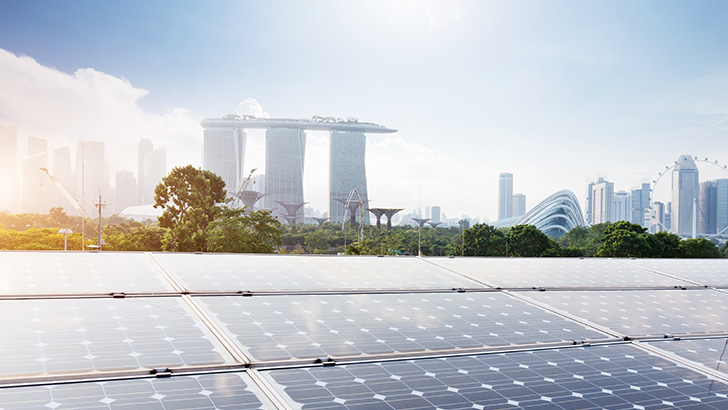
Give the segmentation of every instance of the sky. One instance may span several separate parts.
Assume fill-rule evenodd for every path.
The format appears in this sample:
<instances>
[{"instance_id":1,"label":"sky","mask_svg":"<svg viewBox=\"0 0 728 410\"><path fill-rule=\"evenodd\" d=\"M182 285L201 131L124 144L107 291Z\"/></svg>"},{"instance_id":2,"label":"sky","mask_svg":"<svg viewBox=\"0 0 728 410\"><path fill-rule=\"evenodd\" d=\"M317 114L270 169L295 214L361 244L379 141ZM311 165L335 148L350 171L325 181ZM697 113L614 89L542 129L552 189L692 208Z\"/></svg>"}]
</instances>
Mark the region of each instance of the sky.
<instances>
[{"instance_id":1,"label":"sky","mask_svg":"<svg viewBox=\"0 0 728 410\"><path fill-rule=\"evenodd\" d=\"M514 192L525 193L528 209L559 189L571 189L584 205L587 183L601 176L615 183L615 191L631 189L654 179L683 153L728 165L728 3L721 1L417 1L413 0L251 1L77 1L0 0L0 126L17 126L20 137L48 137L52 149L84 139L105 141L110 170L136 170L136 145L142 137L168 150L168 167L202 163L202 119L237 112L287 118L308 118L315 116L353 117L399 130L393 135L368 135L366 165L371 206L413 209L439 205L448 217L468 216L497 220L498 173L514 173ZM325 132L308 134L303 198L315 209L328 210L328 140ZM264 134L259 131L249 131L244 169L265 173ZM728 177L718 168L699 164L702 174ZM663 177L657 191L669 189Z\"/></svg>"}]
</instances>

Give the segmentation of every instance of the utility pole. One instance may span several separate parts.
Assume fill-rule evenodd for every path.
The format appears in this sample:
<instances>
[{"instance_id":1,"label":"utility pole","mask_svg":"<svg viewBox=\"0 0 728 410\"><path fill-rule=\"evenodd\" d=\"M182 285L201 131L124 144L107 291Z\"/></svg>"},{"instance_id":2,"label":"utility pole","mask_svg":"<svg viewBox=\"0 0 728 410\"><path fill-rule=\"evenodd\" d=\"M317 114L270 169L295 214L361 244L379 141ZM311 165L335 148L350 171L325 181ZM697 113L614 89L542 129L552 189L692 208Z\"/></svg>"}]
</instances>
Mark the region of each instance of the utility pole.
<instances>
[{"instance_id":1,"label":"utility pole","mask_svg":"<svg viewBox=\"0 0 728 410\"><path fill-rule=\"evenodd\" d=\"M101 222L102 224L102 218L101 214L102 210L103 209L107 206L105 200L102 204L101 198L101 194L99 192L99 201L95 205L98 209L98 216L99 220L98 225L98 240L97 244L98 246L98 250L101 251L102 249L102 236L101 238L102 232L102 228Z\"/></svg>"}]
</instances>

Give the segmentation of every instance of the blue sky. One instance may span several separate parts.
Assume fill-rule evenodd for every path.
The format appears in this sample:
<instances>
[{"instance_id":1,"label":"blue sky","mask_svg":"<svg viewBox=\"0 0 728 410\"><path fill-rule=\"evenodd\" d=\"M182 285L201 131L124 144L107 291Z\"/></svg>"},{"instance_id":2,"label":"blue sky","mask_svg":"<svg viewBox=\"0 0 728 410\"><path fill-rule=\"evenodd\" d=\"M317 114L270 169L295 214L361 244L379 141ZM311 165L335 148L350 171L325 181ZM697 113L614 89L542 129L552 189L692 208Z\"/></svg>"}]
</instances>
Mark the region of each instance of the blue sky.
<instances>
[{"instance_id":1,"label":"blue sky","mask_svg":"<svg viewBox=\"0 0 728 410\"><path fill-rule=\"evenodd\" d=\"M282 1L0 1L0 48L10 53L2 77L17 84L12 97L0 98L0 125L18 125L21 135L47 136L62 143L82 135L119 144L118 152L132 152L141 134L170 147L170 165L198 161L202 132L194 126L203 117L218 117L234 111L241 101L253 97L270 116L307 118L316 115L360 118L400 130L395 137L371 136L367 160L370 196L378 206L441 205L448 216L468 215L496 219L498 172L515 173L515 191L526 193L529 207L559 189L572 189L583 201L586 183L600 175L615 182L615 190L626 190L654 177L683 152L728 163L728 3L717 1ZM63 92L84 93L76 102L99 98L131 116L118 118L133 131L114 138L91 126L79 129L58 119L58 130L32 123L32 116L11 105L15 99L45 98L33 85L56 81L49 69L71 76L76 85L45 99L63 104ZM306 197L316 209L326 210L325 136L312 134L307 154ZM245 167L262 166L262 136L251 133ZM15 61L24 55L45 69L41 74ZM79 69L93 69L93 75L76 75ZM53 116L54 104L46 104L43 111ZM135 169L135 165L117 164L116 168ZM35 75L44 80L22 82Z\"/></svg>"}]
</instances>

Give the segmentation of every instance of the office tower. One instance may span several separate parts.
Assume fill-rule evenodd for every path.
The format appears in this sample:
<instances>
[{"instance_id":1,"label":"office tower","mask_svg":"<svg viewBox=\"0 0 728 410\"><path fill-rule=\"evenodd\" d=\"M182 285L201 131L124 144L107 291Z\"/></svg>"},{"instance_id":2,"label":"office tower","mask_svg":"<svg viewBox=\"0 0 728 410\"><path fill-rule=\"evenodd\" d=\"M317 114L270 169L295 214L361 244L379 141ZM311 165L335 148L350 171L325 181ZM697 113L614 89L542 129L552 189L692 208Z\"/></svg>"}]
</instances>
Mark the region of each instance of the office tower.
<instances>
[{"instance_id":1,"label":"office tower","mask_svg":"<svg viewBox=\"0 0 728 410\"><path fill-rule=\"evenodd\" d=\"M681 155L678 160L672 172L672 209L671 228L672 232L681 235L691 235L693 230L693 205L696 200L698 195L699 173L698 169L693 159L690 155Z\"/></svg>"},{"instance_id":2,"label":"office tower","mask_svg":"<svg viewBox=\"0 0 728 410\"><path fill-rule=\"evenodd\" d=\"M129 171L125 171L117 171L115 177L115 195L113 207L114 213L118 214L128 207L134 205L137 186L133 172Z\"/></svg>"},{"instance_id":3,"label":"office tower","mask_svg":"<svg viewBox=\"0 0 728 410\"><path fill-rule=\"evenodd\" d=\"M366 209L368 199L365 163L366 139L365 132L333 129L330 133L330 161L329 186L330 190L329 207L330 221L334 223L340 223L344 221L345 211L350 212L349 208L345 208L345 204L352 190L356 189ZM350 209L355 209L355 219L359 222L361 215L361 210L353 204ZM369 224L369 212L364 211L364 223ZM359 201L354 196L353 201Z\"/></svg>"},{"instance_id":4,"label":"office tower","mask_svg":"<svg viewBox=\"0 0 728 410\"><path fill-rule=\"evenodd\" d=\"M303 182L304 160L306 136L303 129L297 128L269 127L266 131L266 191L265 204L267 209L273 209L273 216L295 215L299 216L290 222L303 223L303 210L295 209L286 210L284 204L292 207L303 206Z\"/></svg>"},{"instance_id":5,"label":"office tower","mask_svg":"<svg viewBox=\"0 0 728 410\"><path fill-rule=\"evenodd\" d=\"M0 125L0 191L2 191L2 195L0 195L0 210L5 210L17 213L20 200L17 168L18 148L17 128L13 126L5 127Z\"/></svg>"},{"instance_id":6,"label":"office tower","mask_svg":"<svg viewBox=\"0 0 728 410\"><path fill-rule=\"evenodd\" d=\"M153 145L150 139L140 139L138 146L137 171L137 196L136 205L153 204L153 198L149 198L145 193L148 193L148 189L145 189L145 178L144 174L145 170L145 159L147 155L153 151Z\"/></svg>"},{"instance_id":7,"label":"office tower","mask_svg":"<svg viewBox=\"0 0 728 410\"><path fill-rule=\"evenodd\" d=\"M630 220L633 223L646 227L649 225L645 219L650 208L650 183L643 183L639 189L632 190L631 193L632 208L631 212L632 214Z\"/></svg>"},{"instance_id":8,"label":"office tower","mask_svg":"<svg viewBox=\"0 0 728 410\"><path fill-rule=\"evenodd\" d=\"M631 197L630 193L623 191L619 191L614 193L613 216L613 222L620 221L629 221L632 215L631 208Z\"/></svg>"},{"instance_id":9,"label":"office tower","mask_svg":"<svg viewBox=\"0 0 728 410\"><path fill-rule=\"evenodd\" d=\"M205 127L204 132L203 163L203 169L211 171L222 178L225 183L225 188L230 198L240 188L243 180L243 164L246 139L246 135L244 129L233 127L224 127Z\"/></svg>"},{"instance_id":10,"label":"office tower","mask_svg":"<svg viewBox=\"0 0 728 410\"><path fill-rule=\"evenodd\" d=\"M431 209L431 222L438 223L443 222L443 220L441 214L441 207L439 206L432 206Z\"/></svg>"},{"instance_id":11,"label":"office tower","mask_svg":"<svg viewBox=\"0 0 728 410\"><path fill-rule=\"evenodd\" d=\"M728 179L718 179L716 182L716 195L717 199L716 206L716 232L725 234L728 233L728 209ZM726 232L722 231L726 230Z\"/></svg>"},{"instance_id":12,"label":"office tower","mask_svg":"<svg viewBox=\"0 0 728 410\"><path fill-rule=\"evenodd\" d=\"M697 234L715 234L717 225L716 221L717 217L717 181L706 181L699 184L697 206Z\"/></svg>"},{"instance_id":13,"label":"office tower","mask_svg":"<svg viewBox=\"0 0 728 410\"><path fill-rule=\"evenodd\" d=\"M500 220L512 217L513 209L513 174L509 173L501 173L499 176L499 197L498 220Z\"/></svg>"},{"instance_id":14,"label":"office tower","mask_svg":"<svg viewBox=\"0 0 728 410\"><path fill-rule=\"evenodd\" d=\"M663 203L658 201L654 201L652 205L650 214L649 233L655 233L663 231L668 231L668 229L665 225L665 207Z\"/></svg>"},{"instance_id":15,"label":"office tower","mask_svg":"<svg viewBox=\"0 0 728 410\"><path fill-rule=\"evenodd\" d=\"M672 220L672 203L668 202L666 205L664 217L664 230L669 232L670 230L671 232Z\"/></svg>"},{"instance_id":16,"label":"office tower","mask_svg":"<svg viewBox=\"0 0 728 410\"><path fill-rule=\"evenodd\" d=\"M526 212L526 195L519 193L513 194L513 206L512 217L516 217L524 215Z\"/></svg>"},{"instance_id":17,"label":"office tower","mask_svg":"<svg viewBox=\"0 0 728 410\"><path fill-rule=\"evenodd\" d=\"M159 148L145 154L144 160L144 172L143 176L144 180L144 197L146 204L155 204L154 191L156 187L166 175L166 148Z\"/></svg>"},{"instance_id":18,"label":"office tower","mask_svg":"<svg viewBox=\"0 0 728 410\"><path fill-rule=\"evenodd\" d=\"M430 219L431 219L431 207L429 206L425 206L425 218Z\"/></svg>"},{"instance_id":19,"label":"office tower","mask_svg":"<svg viewBox=\"0 0 728 410\"><path fill-rule=\"evenodd\" d=\"M73 172L71 163L70 148L67 146L66 146L53 150L53 175L63 186L68 191L73 195L77 195ZM68 200L59 189L56 189L54 205L63 207L67 214L76 214L75 209L75 204L69 202Z\"/></svg>"},{"instance_id":20,"label":"office tower","mask_svg":"<svg viewBox=\"0 0 728 410\"><path fill-rule=\"evenodd\" d=\"M27 155L23 162L23 175L22 196L21 211L25 213L31 213L44 214L48 212L54 199L55 192L51 190L52 184L50 180L40 169L48 167L47 139L29 137L27 141Z\"/></svg>"},{"instance_id":21,"label":"office tower","mask_svg":"<svg viewBox=\"0 0 728 410\"><path fill-rule=\"evenodd\" d=\"M101 211L103 215L107 216L112 213L111 204L111 193L106 169L105 154L105 146L104 142L94 141L80 141L77 147L75 172L76 174L76 194L86 210L89 214L93 215L97 212L95 206L99 199L99 193L102 197L101 200L107 202L107 207Z\"/></svg>"},{"instance_id":22,"label":"office tower","mask_svg":"<svg viewBox=\"0 0 728 410\"><path fill-rule=\"evenodd\" d=\"M606 179L600 177L591 187L591 198L592 206L591 211L592 223L596 224L608 222L612 222L614 217L612 209L614 201L614 192L613 183L605 180Z\"/></svg>"}]
</instances>

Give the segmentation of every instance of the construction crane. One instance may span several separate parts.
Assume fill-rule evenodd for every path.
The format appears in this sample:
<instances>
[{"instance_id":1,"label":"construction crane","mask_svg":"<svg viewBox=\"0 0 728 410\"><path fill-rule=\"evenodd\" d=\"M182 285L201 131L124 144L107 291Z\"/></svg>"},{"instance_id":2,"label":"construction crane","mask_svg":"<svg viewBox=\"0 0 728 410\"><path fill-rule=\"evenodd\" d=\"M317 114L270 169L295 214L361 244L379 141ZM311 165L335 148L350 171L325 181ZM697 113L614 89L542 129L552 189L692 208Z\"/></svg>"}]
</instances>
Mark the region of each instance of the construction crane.
<instances>
[{"instance_id":1,"label":"construction crane","mask_svg":"<svg viewBox=\"0 0 728 410\"><path fill-rule=\"evenodd\" d=\"M65 187L63 183L56 178L45 168L41 167L40 170L46 174L49 177L56 187L61 193L71 204L78 212L81 216L84 222L87 218L94 225L93 218L86 211L83 207L82 203ZM85 234L85 229L82 229L82 235L84 236L84 240L82 240L82 247L84 246Z\"/></svg>"}]
</instances>

